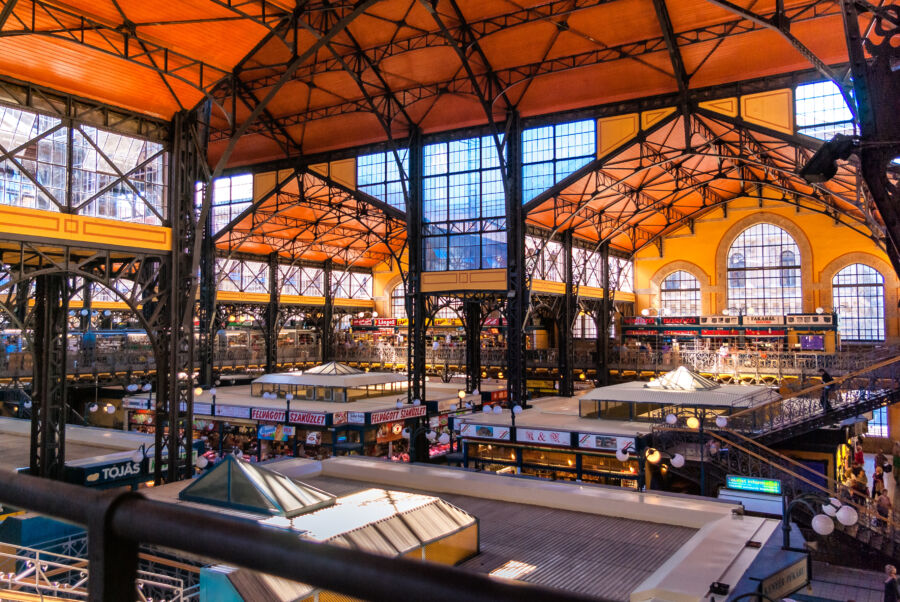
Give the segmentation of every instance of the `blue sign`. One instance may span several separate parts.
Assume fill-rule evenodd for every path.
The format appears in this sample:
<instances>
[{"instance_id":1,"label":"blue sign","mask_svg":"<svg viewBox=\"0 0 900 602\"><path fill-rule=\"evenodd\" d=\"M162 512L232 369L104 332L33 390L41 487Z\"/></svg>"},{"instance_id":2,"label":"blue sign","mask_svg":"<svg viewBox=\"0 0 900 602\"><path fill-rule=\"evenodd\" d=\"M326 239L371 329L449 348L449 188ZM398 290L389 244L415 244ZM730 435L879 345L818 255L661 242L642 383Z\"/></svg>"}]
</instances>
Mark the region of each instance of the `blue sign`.
<instances>
[{"instance_id":1,"label":"blue sign","mask_svg":"<svg viewBox=\"0 0 900 602\"><path fill-rule=\"evenodd\" d=\"M776 495L781 495L781 481L776 479L770 479L751 477L736 475L726 475L726 486L728 489Z\"/></svg>"}]
</instances>

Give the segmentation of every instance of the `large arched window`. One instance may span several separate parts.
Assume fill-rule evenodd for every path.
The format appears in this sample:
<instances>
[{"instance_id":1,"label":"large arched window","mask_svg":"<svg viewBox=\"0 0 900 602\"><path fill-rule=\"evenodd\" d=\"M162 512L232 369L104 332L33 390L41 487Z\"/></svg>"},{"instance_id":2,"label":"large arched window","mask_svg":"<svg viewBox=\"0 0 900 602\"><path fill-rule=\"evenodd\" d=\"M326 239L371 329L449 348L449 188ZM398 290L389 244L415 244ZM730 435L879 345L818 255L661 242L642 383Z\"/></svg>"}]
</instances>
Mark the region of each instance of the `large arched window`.
<instances>
[{"instance_id":1,"label":"large arched window","mask_svg":"<svg viewBox=\"0 0 900 602\"><path fill-rule=\"evenodd\" d=\"M695 316L701 314L700 287L698 280L688 272L680 270L672 273L663 280L660 287L660 305L664 314L675 316Z\"/></svg>"},{"instance_id":2,"label":"large arched window","mask_svg":"<svg viewBox=\"0 0 900 602\"><path fill-rule=\"evenodd\" d=\"M884 279L881 273L867 265L857 263L847 266L835 275L832 282L833 290L833 303L838 312L838 328L843 341L883 341L885 336L884 291Z\"/></svg>"},{"instance_id":3,"label":"large arched window","mask_svg":"<svg viewBox=\"0 0 900 602\"><path fill-rule=\"evenodd\" d=\"M407 318L405 300L405 284L402 282L392 289L390 298L391 304L391 317L398 319L402 319Z\"/></svg>"},{"instance_id":4,"label":"large arched window","mask_svg":"<svg viewBox=\"0 0 900 602\"><path fill-rule=\"evenodd\" d=\"M761 223L744 230L733 242L728 255L728 307L748 313L781 315L802 312L802 303L800 253L796 242L786 231L772 224Z\"/></svg>"}]
</instances>

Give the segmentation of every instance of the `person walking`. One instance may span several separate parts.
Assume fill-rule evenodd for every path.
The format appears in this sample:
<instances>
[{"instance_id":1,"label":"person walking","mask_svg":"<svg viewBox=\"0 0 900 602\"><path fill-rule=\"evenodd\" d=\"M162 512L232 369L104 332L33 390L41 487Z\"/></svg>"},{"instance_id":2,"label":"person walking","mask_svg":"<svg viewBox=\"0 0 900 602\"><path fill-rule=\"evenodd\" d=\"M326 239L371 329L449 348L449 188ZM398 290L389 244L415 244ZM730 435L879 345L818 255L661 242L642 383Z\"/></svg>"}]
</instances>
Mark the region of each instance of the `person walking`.
<instances>
[{"instance_id":1,"label":"person walking","mask_svg":"<svg viewBox=\"0 0 900 602\"><path fill-rule=\"evenodd\" d=\"M823 368L819 369L821 382L825 385L822 389L821 394L821 405L824 412L828 413L831 409L829 401L829 396L833 388L832 384L834 380L832 376Z\"/></svg>"},{"instance_id":2,"label":"person walking","mask_svg":"<svg viewBox=\"0 0 900 602\"><path fill-rule=\"evenodd\" d=\"M875 503L876 510L880 518L878 521L878 526L883 526L890 520L892 508L892 504L890 498L888 497L886 489L882 489L881 493L877 496Z\"/></svg>"},{"instance_id":3,"label":"person walking","mask_svg":"<svg viewBox=\"0 0 900 602\"><path fill-rule=\"evenodd\" d=\"M871 491L873 500L877 499L880 494L885 491L884 474L883 468L880 466L876 466L874 472L872 480L872 489Z\"/></svg>"},{"instance_id":4,"label":"person walking","mask_svg":"<svg viewBox=\"0 0 900 602\"><path fill-rule=\"evenodd\" d=\"M898 586L897 575L897 569L891 564L885 566L886 577L884 581L884 602L898 602L900 599L900 586Z\"/></svg>"}]
</instances>

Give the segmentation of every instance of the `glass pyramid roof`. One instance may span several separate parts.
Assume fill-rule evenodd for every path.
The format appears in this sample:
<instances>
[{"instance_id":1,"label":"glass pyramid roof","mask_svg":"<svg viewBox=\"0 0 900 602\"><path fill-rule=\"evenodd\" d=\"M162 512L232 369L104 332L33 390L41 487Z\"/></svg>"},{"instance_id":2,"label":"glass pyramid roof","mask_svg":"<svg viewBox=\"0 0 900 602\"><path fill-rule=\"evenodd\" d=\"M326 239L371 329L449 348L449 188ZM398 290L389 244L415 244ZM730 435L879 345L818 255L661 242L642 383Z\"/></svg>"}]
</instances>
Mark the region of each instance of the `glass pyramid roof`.
<instances>
[{"instance_id":1,"label":"glass pyramid roof","mask_svg":"<svg viewBox=\"0 0 900 602\"><path fill-rule=\"evenodd\" d=\"M709 390L718 389L720 385L692 371L684 366L679 366L678 368L662 375L658 378L650 381L644 387L653 388L657 388L675 391L688 391Z\"/></svg>"},{"instance_id":2,"label":"glass pyramid roof","mask_svg":"<svg viewBox=\"0 0 900 602\"><path fill-rule=\"evenodd\" d=\"M329 362L304 371L303 374L336 375L340 375L363 374L363 371L338 362Z\"/></svg>"},{"instance_id":3,"label":"glass pyramid roof","mask_svg":"<svg viewBox=\"0 0 900 602\"><path fill-rule=\"evenodd\" d=\"M337 498L325 492L258 465L239 461L229 455L218 465L179 493L179 499L187 501L213 505L244 511L290 518L333 505Z\"/></svg>"}]
</instances>

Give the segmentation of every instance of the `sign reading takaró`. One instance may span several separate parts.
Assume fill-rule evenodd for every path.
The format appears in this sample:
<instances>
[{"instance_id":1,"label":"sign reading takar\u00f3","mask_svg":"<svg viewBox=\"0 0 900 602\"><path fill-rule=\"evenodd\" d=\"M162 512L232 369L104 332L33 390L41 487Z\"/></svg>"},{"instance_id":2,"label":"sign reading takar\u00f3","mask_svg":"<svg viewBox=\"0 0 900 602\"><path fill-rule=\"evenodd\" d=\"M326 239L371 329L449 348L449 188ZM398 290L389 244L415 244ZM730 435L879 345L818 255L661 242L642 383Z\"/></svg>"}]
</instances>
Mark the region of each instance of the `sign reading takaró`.
<instances>
[{"instance_id":1,"label":"sign reading takar\u00f3","mask_svg":"<svg viewBox=\"0 0 900 602\"><path fill-rule=\"evenodd\" d=\"M302 411L295 411L291 410L289 417L289 422L297 424L320 426L324 426L326 421L326 414L322 413L317 413Z\"/></svg>"},{"instance_id":2,"label":"sign reading takar\u00f3","mask_svg":"<svg viewBox=\"0 0 900 602\"><path fill-rule=\"evenodd\" d=\"M251 419L255 420L275 422L283 422L285 418L285 411L283 410L258 408L253 408L251 412Z\"/></svg>"},{"instance_id":3,"label":"sign reading takar\u00f3","mask_svg":"<svg viewBox=\"0 0 900 602\"><path fill-rule=\"evenodd\" d=\"M372 412L370 416L370 425L378 424L388 422L403 420L410 418L419 417L426 415L427 409L423 404L418 406L411 406L390 410L376 412Z\"/></svg>"}]
</instances>

